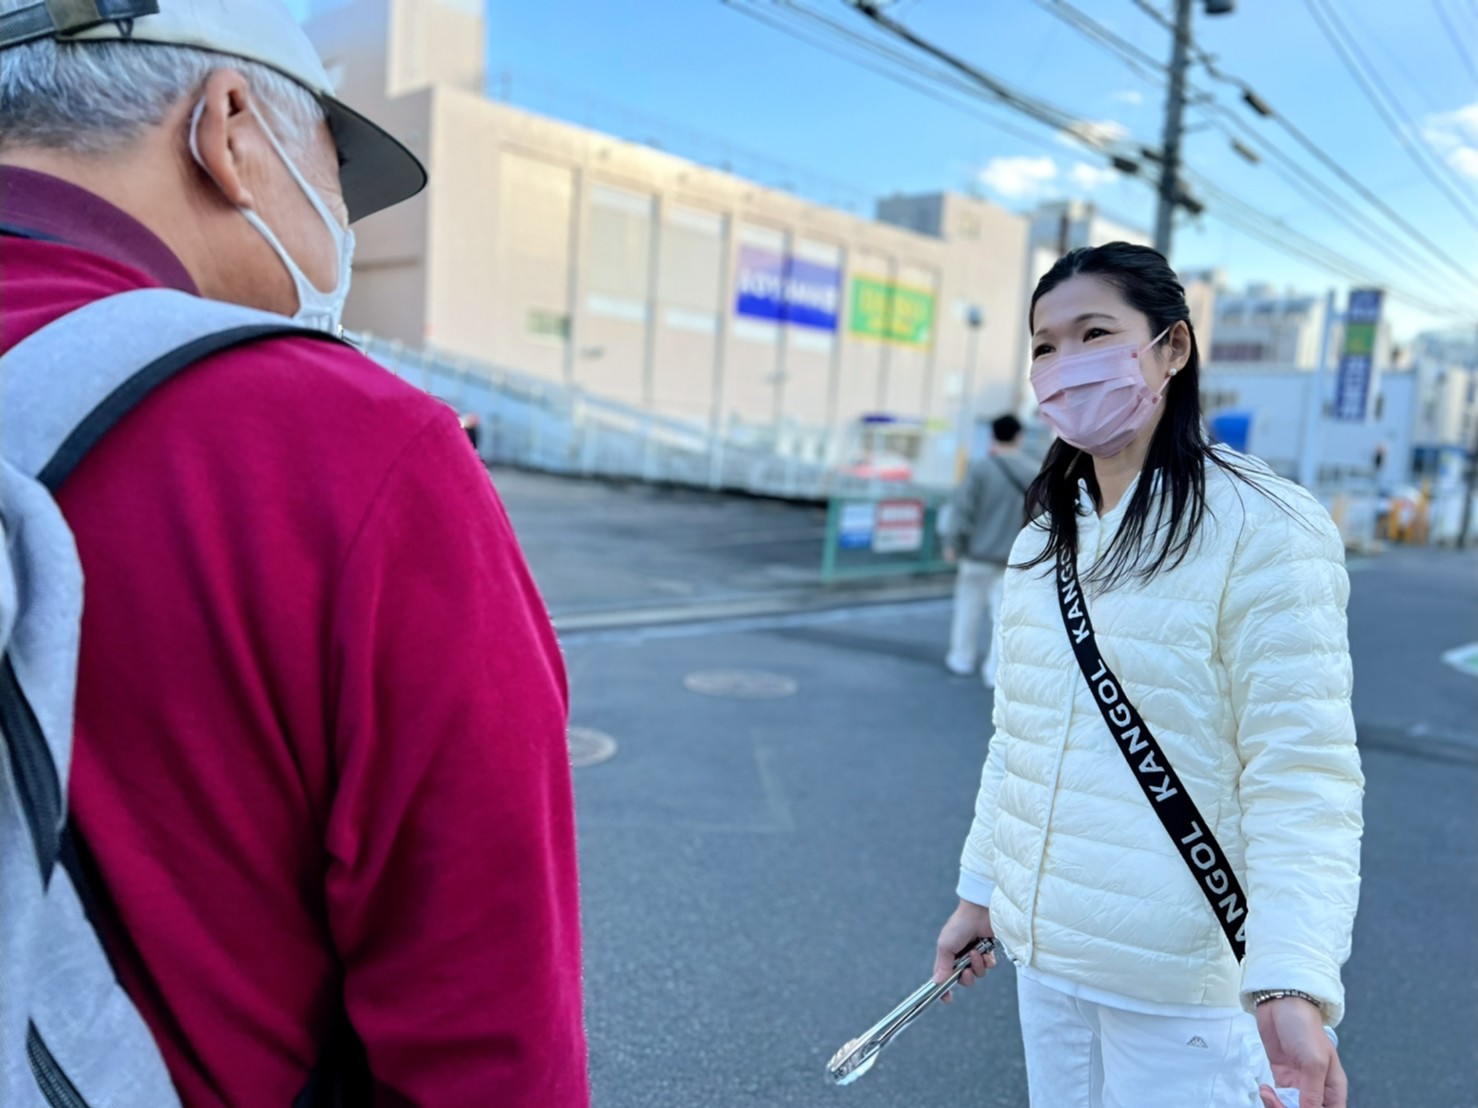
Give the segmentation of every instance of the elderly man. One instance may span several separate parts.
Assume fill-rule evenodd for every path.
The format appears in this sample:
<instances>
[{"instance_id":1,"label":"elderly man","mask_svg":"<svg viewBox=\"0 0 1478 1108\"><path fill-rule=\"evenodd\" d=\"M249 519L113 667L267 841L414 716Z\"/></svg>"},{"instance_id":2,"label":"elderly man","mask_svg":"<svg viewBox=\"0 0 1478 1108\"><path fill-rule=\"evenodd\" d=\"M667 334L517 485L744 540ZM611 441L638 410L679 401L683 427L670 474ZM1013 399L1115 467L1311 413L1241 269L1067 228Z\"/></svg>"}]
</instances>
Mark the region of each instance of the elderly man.
<instances>
[{"instance_id":1,"label":"elderly man","mask_svg":"<svg viewBox=\"0 0 1478 1108\"><path fill-rule=\"evenodd\" d=\"M303 334L248 343L201 359L152 391L79 464L57 493L86 577L69 797L97 928L119 979L148 1026L183 1104L247 1106L322 1102L571 1108L588 1104L565 678L552 629L498 500L453 413L335 340ZM425 182L414 156L334 98L326 72L280 0L0 0L0 352L64 316L126 291L158 287L289 316L303 327L333 332L348 287L353 219L408 197ZM56 1077L39 1103L74 1104ZM57 362L52 388L89 367ZM149 322L121 320L117 340L132 340Z\"/></svg>"}]
</instances>

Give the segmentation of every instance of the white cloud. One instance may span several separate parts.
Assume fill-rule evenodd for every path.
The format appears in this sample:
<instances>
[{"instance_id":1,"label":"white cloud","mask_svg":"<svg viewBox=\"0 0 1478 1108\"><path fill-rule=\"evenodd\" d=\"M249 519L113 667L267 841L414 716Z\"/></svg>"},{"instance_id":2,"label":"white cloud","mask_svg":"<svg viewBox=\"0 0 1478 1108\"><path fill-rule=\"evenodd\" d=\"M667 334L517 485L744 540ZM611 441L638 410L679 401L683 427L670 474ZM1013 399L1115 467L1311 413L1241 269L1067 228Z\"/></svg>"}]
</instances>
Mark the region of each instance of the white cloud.
<instances>
[{"instance_id":1,"label":"white cloud","mask_svg":"<svg viewBox=\"0 0 1478 1108\"><path fill-rule=\"evenodd\" d=\"M1018 156L993 158L979 173L979 180L987 188L1006 199L1024 199L1036 194L1057 177L1058 168L1053 158L1044 155L1039 157Z\"/></svg>"},{"instance_id":2,"label":"white cloud","mask_svg":"<svg viewBox=\"0 0 1478 1108\"><path fill-rule=\"evenodd\" d=\"M1078 139L1098 149L1106 149L1116 142L1128 136L1129 132L1125 126L1113 120L1101 120L1097 121L1082 121L1058 133L1059 141L1068 146L1078 146Z\"/></svg>"},{"instance_id":3,"label":"white cloud","mask_svg":"<svg viewBox=\"0 0 1478 1108\"><path fill-rule=\"evenodd\" d=\"M1117 176L1117 171L1109 167L1101 167L1078 161L1068 173L1069 180L1084 192L1091 192L1113 181Z\"/></svg>"},{"instance_id":4,"label":"white cloud","mask_svg":"<svg viewBox=\"0 0 1478 1108\"><path fill-rule=\"evenodd\" d=\"M1427 140L1459 174L1478 184L1478 101L1456 110L1431 116L1425 120L1423 132Z\"/></svg>"},{"instance_id":5,"label":"white cloud","mask_svg":"<svg viewBox=\"0 0 1478 1108\"><path fill-rule=\"evenodd\" d=\"M1132 89L1118 90L1113 94L1111 99L1116 102L1134 106L1138 106L1144 102L1144 94L1138 90Z\"/></svg>"}]
</instances>

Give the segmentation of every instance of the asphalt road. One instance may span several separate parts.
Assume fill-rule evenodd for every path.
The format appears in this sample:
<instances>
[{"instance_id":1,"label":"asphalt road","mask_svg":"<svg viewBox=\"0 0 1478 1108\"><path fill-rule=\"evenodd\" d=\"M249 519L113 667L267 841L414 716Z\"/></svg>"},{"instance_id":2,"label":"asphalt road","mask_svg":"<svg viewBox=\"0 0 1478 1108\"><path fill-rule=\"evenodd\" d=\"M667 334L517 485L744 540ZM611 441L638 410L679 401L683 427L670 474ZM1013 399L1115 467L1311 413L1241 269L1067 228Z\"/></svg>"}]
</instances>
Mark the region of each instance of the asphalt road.
<instances>
[{"instance_id":1,"label":"asphalt road","mask_svg":"<svg viewBox=\"0 0 1478 1108\"><path fill-rule=\"evenodd\" d=\"M498 469L493 476L539 585L557 622L604 612L680 608L760 597L777 597L815 588L819 583L826 514L823 507L644 484L571 479L540 473Z\"/></svg>"},{"instance_id":2,"label":"asphalt road","mask_svg":"<svg viewBox=\"0 0 1478 1108\"><path fill-rule=\"evenodd\" d=\"M933 936L954 902L953 883L988 737L989 697L975 680L948 677L941 665L948 607L938 602L565 637L577 725L607 731L619 745L613 759L577 770L592 1076L598 1108L784 1108L1026 1105L1012 973L1004 968L949 1009L933 1011L886 1053L874 1072L846 1090L825 1083L825 1060L928 976ZM1441 652L1478 639L1478 558L1443 552L1396 552L1354 566L1351 629L1357 676L1356 708L1368 780L1363 891L1341 1048L1361 1108L1474 1108L1478 1102L1478 680L1442 663ZM727 699L690 692L683 679L698 670L761 670L793 680L795 692L773 699ZM538 535L529 552L541 583L556 579L540 559Z\"/></svg>"}]
</instances>

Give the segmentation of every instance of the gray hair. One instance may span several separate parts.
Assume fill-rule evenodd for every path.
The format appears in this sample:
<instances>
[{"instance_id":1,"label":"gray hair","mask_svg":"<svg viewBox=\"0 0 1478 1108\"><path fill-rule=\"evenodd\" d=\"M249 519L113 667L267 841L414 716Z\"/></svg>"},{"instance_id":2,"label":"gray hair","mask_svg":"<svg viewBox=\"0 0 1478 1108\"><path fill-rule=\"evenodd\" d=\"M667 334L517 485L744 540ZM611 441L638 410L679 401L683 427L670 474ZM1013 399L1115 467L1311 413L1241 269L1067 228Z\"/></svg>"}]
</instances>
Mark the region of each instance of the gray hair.
<instances>
[{"instance_id":1,"label":"gray hair","mask_svg":"<svg viewBox=\"0 0 1478 1108\"><path fill-rule=\"evenodd\" d=\"M108 40L65 43L44 39L0 51L0 147L33 146L82 154L108 154L126 147L151 125L157 125L182 97L197 95L211 72L224 67L242 72L284 146L296 156L310 150L313 133L325 114L313 94L294 80L259 63L193 47ZM17 8L30 0L0 0L0 13Z\"/></svg>"}]
</instances>

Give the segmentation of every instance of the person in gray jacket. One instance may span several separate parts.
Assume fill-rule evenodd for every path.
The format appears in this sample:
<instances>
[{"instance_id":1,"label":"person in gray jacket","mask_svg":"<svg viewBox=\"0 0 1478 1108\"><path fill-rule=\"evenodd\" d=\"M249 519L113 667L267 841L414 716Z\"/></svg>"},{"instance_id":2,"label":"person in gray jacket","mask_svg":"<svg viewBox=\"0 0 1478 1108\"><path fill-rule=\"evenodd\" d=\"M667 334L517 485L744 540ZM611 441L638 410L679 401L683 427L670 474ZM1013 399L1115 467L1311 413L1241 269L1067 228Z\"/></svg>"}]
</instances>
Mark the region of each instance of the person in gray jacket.
<instances>
[{"instance_id":1,"label":"person in gray jacket","mask_svg":"<svg viewBox=\"0 0 1478 1108\"><path fill-rule=\"evenodd\" d=\"M944 548L945 560L958 563L947 668L956 675L967 675L974 671L982 625L988 613L992 627L992 643L979 670L985 686L994 688L997 657L994 640L1004 572L1014 540L1021 530L1026 492L1039 466L1021 451L1022 424L1014 415L1005 414L992 421L993 446L986 457L972 464L953 497Z\"/></svg>"}]
</instances>

